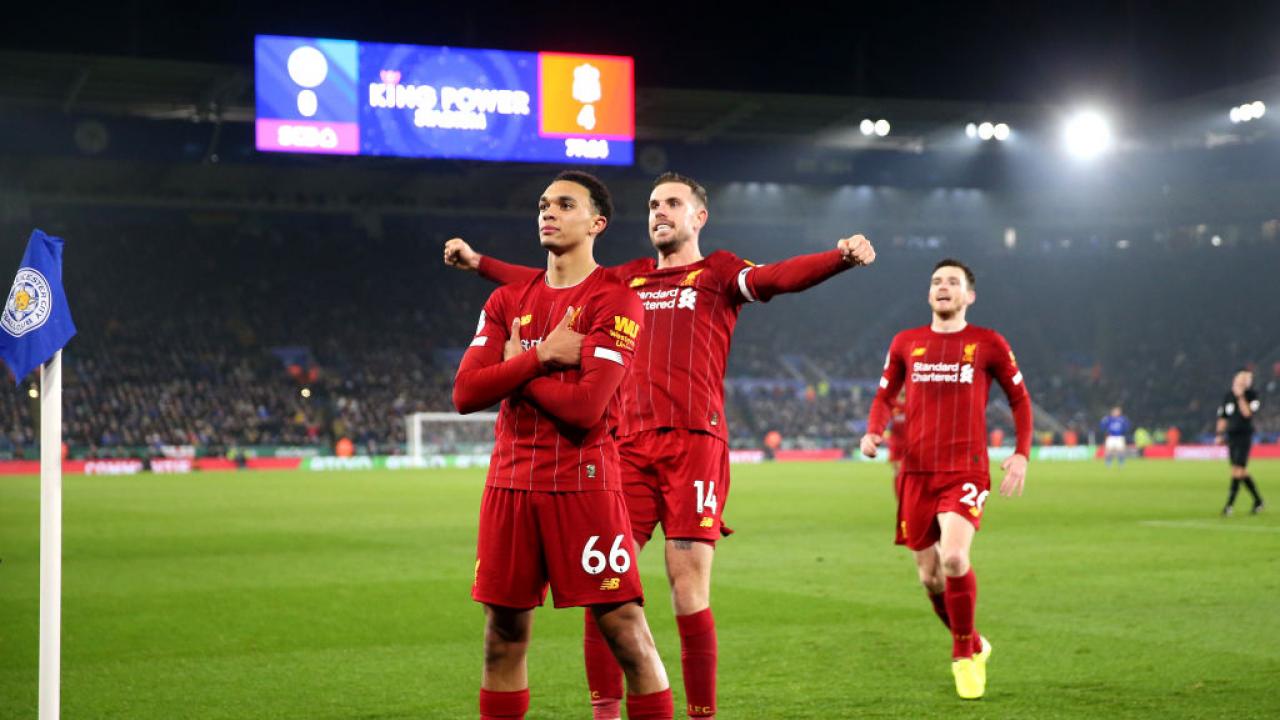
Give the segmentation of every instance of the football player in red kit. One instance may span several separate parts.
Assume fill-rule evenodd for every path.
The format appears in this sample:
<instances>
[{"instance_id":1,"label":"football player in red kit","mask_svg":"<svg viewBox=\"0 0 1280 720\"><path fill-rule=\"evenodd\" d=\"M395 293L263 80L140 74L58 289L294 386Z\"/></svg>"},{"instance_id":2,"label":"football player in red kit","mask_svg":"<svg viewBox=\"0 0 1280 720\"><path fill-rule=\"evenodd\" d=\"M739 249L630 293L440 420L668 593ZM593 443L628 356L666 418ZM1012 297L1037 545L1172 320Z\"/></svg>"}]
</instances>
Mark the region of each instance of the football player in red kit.
<instances>
[{"instance_id":1,"label":"football player in red kit","mask_svg":"<svg viewBox=\"0 0 1280 720\"><path fill-rule=\"evenodd\" d=\"M455 379L454 402L460 413L475 412L502 401L480 514L473 598L485 606L484 661L480 699L481 720L523 718L529 704L526 658L534 608L542 604L549 584L557 607L585 606L596 629L606 638L627 679L629 718L672 719L673 703L668 680L641 607L643 599L630 523L622 493L622 475L615 434L622 413L622 386L633 357L643 314L638 297L595 263L592 246L613 212L606 186L590 174L562 172L540 197L537 216L541 246L547 249L547 267L525 281L502 286L489 297Z\"/></svg>"},{"instance_id":2,"label":"football player in red kit","mask_svg":"<svg viewBox=\"0 0 1280 720\"><path fill-rule=\"evenodd\" d=\"M707 191L693 179L672 172L656 178L649 200L649 235L658 257L639 258L609 270L643 302L645 333L636 350L635 366L618 435L627 504L638 545L646 544L660 523L666 540L665 557L679 635L688 716L713 719L716 711L717 642L710 604L710 580L715 541L728 531L722 519L729 492L728 434L724 409L723 382L735 324L743 305L809 288L849 268L873 263L876 251L861 234L839 240L833 249L758 266L721 249L703 257L698 238L709 217ZM595 720L618 719L622 677L602 638L588 618L583 646ZM534 269L511 265L477 253L456 237L445 244L444 261L501 283L525 282Z\"/></svg>"},{"instance_id":3,"label":"football player in red kit","mask_svg":"<svg viewBox=\"0 0 1280 720\"><path fill-rule=\"evenodd\" d=\"M1008 398L1016 426L1017 447L1001 467L1006 473L999 489L1008 497L1022 492L1032 437L1032 409L1024 379L1006 340L996 331L967 324L966 309L976 300L974 274L963 263L948 258L935 265L928 296L933 315L931 324L901 332L893 338L860 450L874 458L890 417L892 401L906 385L907 434L902 462L896 542L914 551L920 580L929 594L936 613L953 634L952 669L958 695L966 699L979 699L985 692L987 662L992 645L975 630L977 586L969 554L991 488L985 417L991 381L998 383Z\"/></svg>"}]
</instances>

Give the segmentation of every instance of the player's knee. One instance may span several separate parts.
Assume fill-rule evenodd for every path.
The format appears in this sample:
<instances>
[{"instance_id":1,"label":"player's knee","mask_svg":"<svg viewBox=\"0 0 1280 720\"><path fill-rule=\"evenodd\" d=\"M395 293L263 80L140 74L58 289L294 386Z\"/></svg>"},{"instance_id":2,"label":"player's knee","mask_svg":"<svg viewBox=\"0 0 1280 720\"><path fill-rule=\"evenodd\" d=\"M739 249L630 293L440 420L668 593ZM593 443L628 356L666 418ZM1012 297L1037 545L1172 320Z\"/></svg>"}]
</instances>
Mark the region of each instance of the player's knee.
<instances>
[{"instance_id":1,"label":"player's knee","mask_svg":"<svg viewBox=\"0 0 1280 720\"><path fill-rule=\"evenodd\" d=\"M506 640L494 633L486 633L484 645L484 658L485 666L491 670L516 665L524 659L527 649L527 641L518 641Z\"/></svg>"},{"instance_id":2,"label":"player's knee","mask_svg":"<svg viewBox=\"0 0 1280 720\"><path fill-rule=\"evenodd\" d=\"M918 569L918 578L923 587L928 591L935 594L943 592L945 588L945 583L942 577L936 572L936 568L932 567L926 568L922 567Z\"/></svg>"},{"instance_id":3,"label":"player's knee","mask_svg":"<svg viewBox=\"0 0 1280 720\"><path fill-rule=\"evenodd\" d=\"M953 577L963 575L969 570L969 559L966 552L955 550L943 550L941 554L941 560L943 571L946 576Z\"/></svg>"}]
</instances>

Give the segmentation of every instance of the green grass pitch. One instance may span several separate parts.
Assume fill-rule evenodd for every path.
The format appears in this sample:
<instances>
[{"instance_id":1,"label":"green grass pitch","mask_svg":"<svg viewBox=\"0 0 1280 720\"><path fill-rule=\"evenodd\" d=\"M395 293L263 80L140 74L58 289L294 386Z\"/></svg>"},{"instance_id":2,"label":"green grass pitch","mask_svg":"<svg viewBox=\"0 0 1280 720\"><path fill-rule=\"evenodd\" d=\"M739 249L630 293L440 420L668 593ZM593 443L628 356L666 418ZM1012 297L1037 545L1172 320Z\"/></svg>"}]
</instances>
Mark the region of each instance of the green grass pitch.
<instances>
[{"instance_id":1,"label":"green grass pitch","mask_svg":"<svg viewBox=\"0 0 1280 720\"><path fill-rule=\"evenodd\" d=\"M906 552L891 545L893 506L887 467L849 463L736 466L728 519L738 532L717 551L713 604L720 632L720 718L1280 718L1280 507L1253 517L1243 501L1232 519L1217 517L1228 484L1226 463L1144 462L1109 470L1099 464L1035 463L1024 498L992 498L973 558L979 581L979 628L995 642L986 699L968 704L954 698L949 669L949 637L930 611ZM482 474L476 470L366 473L205 473L191 476L66 477L62 696L64 718L365 720L474 717L481 659L481 610L468 599ZM35 718L37 702L38 608L38 480L0 477L0 718ZM533 719L590 717L580 657L581 612L547 608L538 610L530 659ZM678 644L658 550L653 546L641 556L651 624L682 708ZM1260 488L1280 503L1280 463L1255 463Z\"/></svg>"}]
</instances>

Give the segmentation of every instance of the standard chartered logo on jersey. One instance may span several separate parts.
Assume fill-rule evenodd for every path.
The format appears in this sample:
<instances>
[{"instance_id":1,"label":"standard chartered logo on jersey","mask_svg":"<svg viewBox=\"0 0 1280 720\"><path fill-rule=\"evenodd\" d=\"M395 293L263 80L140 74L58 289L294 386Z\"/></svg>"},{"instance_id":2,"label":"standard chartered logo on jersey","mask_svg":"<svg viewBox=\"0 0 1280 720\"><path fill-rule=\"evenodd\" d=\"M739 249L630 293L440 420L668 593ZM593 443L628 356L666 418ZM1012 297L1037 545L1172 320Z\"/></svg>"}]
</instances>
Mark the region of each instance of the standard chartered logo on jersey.
<instances>
[{"instance_id":1,"label":"standard chartered logo on jersey","mask_svg":"<svg viewBox=\"0 0 1280 720\"><path fill-rule=\"evenodd\" d=\"M679 309L685 309L692 310L696 309L697 293L695 289L686 287L649 291L637 291L646 310Z\"/></svg>"},{"instance_id":2,"label":"standard chartered logo on jersey","mask_svg":"<svg viewBox=\"0 0 1280 720\"><path fill-rule=\"evenodd\" d=\"M968 363L950 363L940 362L936 363L920 362L914 362L912 368L912 382L919 383L957 383L972 384L974 376L973 366Z\"/></svg>"}]
</instances>

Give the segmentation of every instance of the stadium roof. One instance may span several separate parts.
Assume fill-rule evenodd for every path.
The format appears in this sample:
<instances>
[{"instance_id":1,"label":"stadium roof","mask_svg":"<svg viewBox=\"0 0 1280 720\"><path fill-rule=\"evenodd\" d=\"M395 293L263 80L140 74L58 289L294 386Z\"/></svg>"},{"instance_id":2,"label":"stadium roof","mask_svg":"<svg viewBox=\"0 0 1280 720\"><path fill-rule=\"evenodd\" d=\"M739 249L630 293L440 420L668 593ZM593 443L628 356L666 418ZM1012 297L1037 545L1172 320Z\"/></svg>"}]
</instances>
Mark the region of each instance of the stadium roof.
<instances>
[{"instance_id":1,"label":"stadium roof","mask_svg":"<svg viewBox=\"0 0 1280 720\"><path fill-rule=\"evenodd\" d=\"M1049 105L943 100L924 100L638 87L636 104L638 140L671 141L696 144L722 140L779 143L811 143L851 149L862 147L919 152L954 137L967 122L1002 121L1022 130L1048 127L1068 109ZM0 97L7 105L73 114L99 114L203 122L251 123L254 114L252 70L249 66L117 57L15 52L0 52ZM1225 119L1232 105L1258 98L1272 100L1280 108L1280 75L1265 79L1151 107L1126 109L1129 126L1161 144L1209 146L1241 140L1245 131L1255 135L1268 132L1274 121L1233 128ZM886 137L865 137L857 127L865 119L888 118L894 130Z\"/></svg>"}]
</instances>

